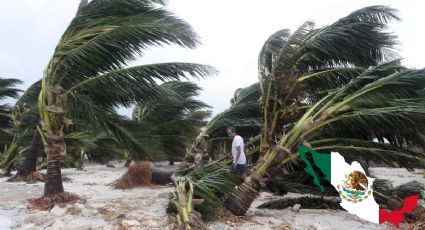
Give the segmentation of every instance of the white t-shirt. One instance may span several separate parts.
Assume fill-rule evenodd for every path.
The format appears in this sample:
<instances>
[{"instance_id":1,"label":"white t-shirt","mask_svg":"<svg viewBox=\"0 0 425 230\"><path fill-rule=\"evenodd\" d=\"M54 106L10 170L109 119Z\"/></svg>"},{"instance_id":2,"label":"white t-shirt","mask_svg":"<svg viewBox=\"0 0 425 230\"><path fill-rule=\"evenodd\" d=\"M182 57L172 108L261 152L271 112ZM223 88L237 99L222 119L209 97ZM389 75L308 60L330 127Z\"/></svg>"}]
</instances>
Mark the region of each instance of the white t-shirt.
<instances>
[{"instance_id":1,"label":"white t-shirt","mask_svg":"<svg viewBox=\"0 0 425 230\"><path fill-rule=\"evenodd\" d=\"M233 140L232 145L232 149L233 163L235 163L237 155L237 152L236 147L239 146L240 146L241 151L237 164L246 164L246 158L244 150L244 142L242 137L238 135L236 135Z\"/></svg>"}]
</instances>

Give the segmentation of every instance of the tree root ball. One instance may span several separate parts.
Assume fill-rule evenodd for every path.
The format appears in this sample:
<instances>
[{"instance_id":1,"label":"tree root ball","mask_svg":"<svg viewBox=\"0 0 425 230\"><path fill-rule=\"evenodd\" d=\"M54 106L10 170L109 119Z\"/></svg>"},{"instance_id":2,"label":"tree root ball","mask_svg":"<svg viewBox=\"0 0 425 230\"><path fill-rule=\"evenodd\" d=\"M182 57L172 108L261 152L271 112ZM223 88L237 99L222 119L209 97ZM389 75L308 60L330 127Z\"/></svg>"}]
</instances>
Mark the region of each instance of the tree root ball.
<instances>
[{"instance_id":1,"label":"tree root ball","mask_svg":"<svg viewBox=\"0 0 425 230\"><path fill-rule=\"evenodd\" d=\"M152 167L150 162L144 161L132 161L129 166L128 169L118 180L114 181L111 185L116 189L128 189L133 188L139 186L147 186L151 185L152 175Z\"/></svg>"}]
</instances>

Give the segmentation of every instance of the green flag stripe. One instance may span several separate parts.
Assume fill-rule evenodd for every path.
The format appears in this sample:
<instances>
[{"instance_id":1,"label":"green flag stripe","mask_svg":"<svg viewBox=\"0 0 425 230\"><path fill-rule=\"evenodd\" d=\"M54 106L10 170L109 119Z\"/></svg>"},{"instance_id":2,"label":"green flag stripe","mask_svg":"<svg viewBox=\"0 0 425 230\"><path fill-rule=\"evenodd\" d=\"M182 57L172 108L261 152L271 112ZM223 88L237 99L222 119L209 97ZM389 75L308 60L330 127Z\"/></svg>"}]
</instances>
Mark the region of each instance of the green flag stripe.
<instances>
[{"instance_id":1,"label":"green flag stripe","mask_svg":"<svg viewBox=\"0 0 425 230\"><path fill-rule=\"evenodd\" d=\"M306 166L305 171L311 175L313 176L314 182L321 190L323 193L324 191L324 187L320 182L317 174L308 160L306 156L307 151L308 153L309 151L312 155L313 160L316 165L321 171L325 176L325 179L331 182L331 154L326 154L317 152L305 146L300 145L299 147L298 145L298 151L300 154L301 159L305 162Z\"/></svg>"}]
</instances>

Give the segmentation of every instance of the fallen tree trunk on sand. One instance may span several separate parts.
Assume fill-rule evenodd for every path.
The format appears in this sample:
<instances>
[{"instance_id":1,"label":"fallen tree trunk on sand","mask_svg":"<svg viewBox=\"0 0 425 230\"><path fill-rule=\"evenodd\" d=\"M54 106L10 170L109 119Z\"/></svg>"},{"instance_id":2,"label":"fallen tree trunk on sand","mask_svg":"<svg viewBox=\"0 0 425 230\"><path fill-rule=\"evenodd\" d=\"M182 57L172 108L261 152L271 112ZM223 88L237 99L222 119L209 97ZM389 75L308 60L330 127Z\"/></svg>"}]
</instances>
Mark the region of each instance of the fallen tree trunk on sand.
<instances>
[{"instance_id":1,"label":"fallen tree trunk on sand","mask_svg":"<svg viewBox=\"0 0 425 230\"><path fill-rule=\"evenodd\" d=\"M169 169L165 168L153 167L151 162L145 161L135 161L131 162L127 171L117 180L111 183L112 186L117 189L128 189L133 188L139 186L148 186L154 184L160 185L164 185L172 183L171 176L173 173L180 174L185 174L186 169Z\"/></svg>"}]
</instances>

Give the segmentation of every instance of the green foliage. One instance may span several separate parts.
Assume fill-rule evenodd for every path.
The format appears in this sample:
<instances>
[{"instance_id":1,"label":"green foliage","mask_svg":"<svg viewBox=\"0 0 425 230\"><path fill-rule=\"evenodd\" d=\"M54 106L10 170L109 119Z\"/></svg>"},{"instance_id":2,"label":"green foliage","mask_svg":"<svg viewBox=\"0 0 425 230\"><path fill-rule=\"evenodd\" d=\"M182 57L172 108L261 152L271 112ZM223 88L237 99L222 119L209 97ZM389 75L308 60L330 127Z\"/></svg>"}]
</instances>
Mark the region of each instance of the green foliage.
<instances>
[{"instance_id":1,"label":"green foliage","mask_svg":"<svg viewBox=\"0 0 425 230\"><path fill-rule=\"evenodd\" d=\"M222 207L224 201L233 191L238 183L239 182L235 175L231 173L229 169L224 166L217 164L206 164L194 170L188 174L183 177L190 182L193 187L193 198L198 199L203 199L203 203L195 206L194 209L200 212L203 218L207 220L211 220L216 218L217 211ZM180 177L174 177L174 182L176 183Z\"/></svg>"},{"instance_id":2,"label":"green foliage","mask_svg":"<svg viewBox=\"0 0 425 230\"><path fill-rule=\"evenodd\" d=\"M312 21L307 21L291 34L288 30L281 30L272 35L265 43L259 55L259 77L262 96L262 106L264 122L261 144L264 149L274 145L281 134L287 132L302 115L306 109L333 90L346 84L352 79L366 71L369 66L375 66L380 63L392 60L397 56L393 49L396 42L396 36L386 31L387 23L399 19L396 10L383 6L373 6L359 9L331 24L317 29Z\"/></svg>"},{"instance_id":3,"label":"green foliage","mask_svg":"<svg viewBox=\"0 0 425 230\"><path fill-rule=\"evenodd\" d=\"M231 173L229 169L224 166L221 166L217 164L208 164L198 169L193 171L186 176L191 178L193 180L194 190L194 196L205 200L203 203L195 207L202 215L204 219L210 220L216 218L217 211L222 205L225 199L229 195L234 191L235 187L239 182L235 175Z\"/></svg>"},{"instance_id":4,"label":"green foliage","mask_svg":"<svg viewBox=\"0 0 425 230\"><path fill-rule=\"evenodd\" d=\"M12 109L10 105L6 103L0 103L0 150L2 153L5 147L13 138L13 124L12 117L11 112L12 114ZM0 101L9 98L18 98L20 90L15 88L14 87L18 84L22 83L19 79L12 79L0 78Z\"/></svg>"},{"instance_id":5,"label":"green foliage","mask_svg":"<svg viewBox=\"0 0 425 230\"><path fill-rule=\"evenodd\" d=\"M300 145L311 145L312 149L323 152L335 151L341 153L348 162L356 160L384 162L388 167L403 167L409 170L425 167L423 150L425 146L423 137L425 112L424 107L425 69L407 69L401 65L394 51L396 37L386 31L387 23L398 18L394 9L382 6L373 6L358 10L330 25L316 29L312 22L306 22L292 34L282 31L273 34L264 46L259 58L259 73L264 123L261 139L261 149L269 149L262 160L255 168L255 172L244 181L247 186L260 186L254 180L266 175L272 178L276 175L293 176L304 168L299 164L299 154L296 149ZM311 183L311 178L296 178L296 180L287 180L277 185L287 191L293 190L314 191L307 188ZM237 213L245 213L247 210L232 199L230 206ZM249 195L234 193L233 197L242 196L246 199ZM387 198L381 194L381 198Z\"/></svg>"},{"instance_id":6,"label":"green foliage","mask_svg":"<svg viewBox=\"0 0 425 230\"><path fill-rule=\"evenodd\" d=\"M194 139L201 129L206 123L206 119L210 116L210 112L205 109L210 107L202 102L195 99L198 96L201 89L195 83L189 82L176 82L174 81L165 83L160 86L165 93L161 98L143 103L140 103L133 111L133 120L137 121L137 130L135 130L135 137L144 147L150 147L150 152L154 152L157 160L159 156L163 156L170 160L181 160L185 153L188 146Z\"/></svg>"},{"instance_id":7,"label":"green foliage","mask_svg":"<svg viewBox=\"0 0 425 230\"><path fill-rule=\"evenodd\" d=\"M386 26L390 21L399 20L396 10L383 6L371 6L356 11L332 24L316 29L313 22L306 22L291 34L286 30L278 31L267 40L259 56L259 74L262 93L263 114L265 121L262 142L280 139L268 136L278 137L283 135L280 144L290 147L300 140L306 140L316 149L322 151L339 151L349 162L359 158L383 162L390 166L402 166L410 169L423 165L417 160L420 155L408 149L414 147L423 148L424 140L420 135L423 131L422 123L423 87L423 70L409 70L401 66L393 47L396 43L396 36L386 31ZM391 143L384 143L385 139ZM309 127L315 122L314 127ZM291 115L290 110L295 111Z\"/></svg>"},{"instance_id":8,"label":"green foliage","mask_svg":"<svg viewBox=\"0 0 425 230\"><path fill-rule=\"evenodd\" d=\"M0 100L2 100L8 97L13 98L18 98L19 94L20 91L21 93L21 90L14 88L17 84L21 84L23 82L17 79L12 79L0 78Z\"/></svg>"},{"instance_id":9,"label":"green foliage","mask_svg":"<svg viewBox=\"0 0 425 230\"><path fill-rule=\"evenodd\" d=\"M238 89L231 100L231 106L220 114L218 114L208 123L203 132L209 135L210 138L228 140L226 129L228 126L232 126L236 127L238 134L239 134L246 138L256 136L261 128L261 122L259 118L259 110L257 104L257 102L260 97L260 91L259 84L255 83L247 87Z\"/></svg>"},{"instance_id":10,"label":"green foliage","mask_svg":"<svg viewBox=\"0 0 425 230\"><path fill-rule=\"evenodd\" d=\"M345 156L362 156L362 158L383 162L389 166L401 166L410 169L417 167L423 167L423 162L419 160L423 153L411 151L412 148L423 148L425 142L421 135L424 131L423 121L425 113L423 105L424 101L422 94L424 88L425 70L404 70L387 73L393 67L382 64L386 67L378 66L357 77L349 83L335 91L314 106L301 118L299 127L304 126L307 119L316 120L317 124L307 127L301 137L311 141L312 146L317 149L331 151L339 151ZM374 70L385 70L385 75L381 75ZM384 143L385 139L390 143ZM372 141L376 138L377 142Z\"/></svg>"}]
</instances>

